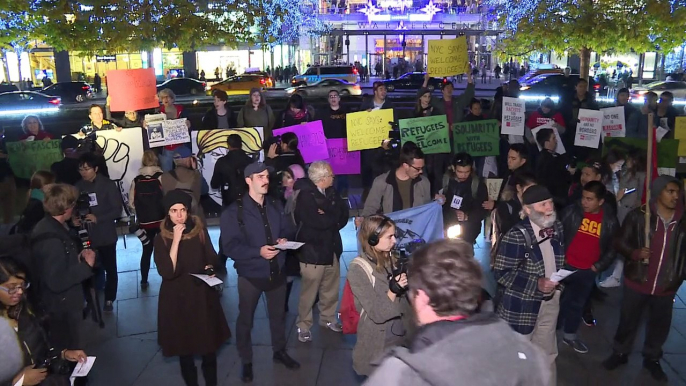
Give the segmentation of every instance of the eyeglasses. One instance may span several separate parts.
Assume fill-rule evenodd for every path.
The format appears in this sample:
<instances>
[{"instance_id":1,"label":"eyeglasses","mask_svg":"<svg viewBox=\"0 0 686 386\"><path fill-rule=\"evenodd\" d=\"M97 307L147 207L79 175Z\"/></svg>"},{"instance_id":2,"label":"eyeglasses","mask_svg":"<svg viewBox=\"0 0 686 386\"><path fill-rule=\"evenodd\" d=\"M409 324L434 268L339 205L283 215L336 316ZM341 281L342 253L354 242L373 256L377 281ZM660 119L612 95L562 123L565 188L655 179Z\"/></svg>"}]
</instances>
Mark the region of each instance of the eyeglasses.
<instances>
[{"instance_id":1,"label":"eyeglasses","mask_svg":"<svg viewBox=\"0 0 686 386\"><path fill-rule=\"evenodd\" d=\"M408 166L409 166L415 170L416 171L421 173L422 172L422 168L418 168L412 165L408 164Z\"/></svg>"},{"instance_id":2,"label":"eyeglasses","mask_svg":"<svg viewBox=\"0 0 686 386\"><path fill-rule=\"evenodd\" d=\"M0 286L0 290L4 291L11 295L16 294L16 292L20 289L24 292L30 287L30 283L26 282L23 283L23 284L15 286L11 288Z\"/></svg>"}]
</instances>

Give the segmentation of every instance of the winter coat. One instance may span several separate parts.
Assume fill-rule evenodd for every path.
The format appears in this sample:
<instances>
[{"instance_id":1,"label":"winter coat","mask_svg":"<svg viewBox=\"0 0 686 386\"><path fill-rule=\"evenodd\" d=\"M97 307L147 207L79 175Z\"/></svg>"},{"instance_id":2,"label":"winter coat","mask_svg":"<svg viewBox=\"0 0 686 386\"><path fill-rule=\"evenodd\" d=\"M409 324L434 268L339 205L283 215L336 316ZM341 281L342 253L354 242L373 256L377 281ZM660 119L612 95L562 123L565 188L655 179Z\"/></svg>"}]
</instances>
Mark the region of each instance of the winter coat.
<instances>
[{"instance_id":1,"label":"winter coat","mask_svg":"<svg viewBox=\"0 0 686 386\"><path fill-rule=\"evenodd\" d=\"M394 169L375 178L364 206L361 216L368 216L380 213L391 213L395 211L402 210L402 199L398 191ZM411 183L410 195L411 207L417 207L431 202L430 187L429 180L421 176L417 176Z\"/></svg>"},{"instance_id":2,"label":"winter coat","mask_svg":"<svg viewBox=\"0 0 686 386\"><path fill-rule=\"evenodd\" d=\"M214 189L218 189L221 191L223 208L227 206L233 202L247 190L247 186L243 177L243 172L246 166L255 161L241 149L230 150L225 156L218 159L215 165L210 185Z\"/></svg>"},{"instance_id":3,"label":"winter coat","mask_svg":"<svg viewBox=\"0 0 686 386\"><path fill-rule=\"evenodd\" d=\"M183 235L179 244L175 270L169 254L173 238L173 230L164 225L154 241L154 259L158 272L162 278L159 295L158 316L158 341L164 356L203 355L216 352L231 335L221 304L218 291L190 274L204 274L206 265L217 266L218 260L202 222L198 217L192 216L193 229Z\"/></svg>"},{"instance_id":4,"label":"winter coat","mask_svg":"<svg viewBox=\"0 0 686 386\"><path fill-rule=\"evenodd\" d=\"M206 112L202 119L201 130L207 130L218 129L218 114L216 109L214 106ZM230 106L226 106L226 115L229 128L235 126L235 119L231 110Z\"/></svg>"},{"instance_id":5,"label":"winter coat","mask_svg":"<svg viewBox=\"0 0 686 386\"><path fill-rule=\"evenodd\" d=\"M116 220L120 218L122 214L123 199L120 191L116 184L107 177L97 174L93 181L81 180L77 182L76 187L81 193L85 192L89 195L91 204L90 211L97 219L97 223L88 223L88 231L93 247L97 247L115 244L118 237L116 229Z\"/></svg>"},{"instance_id":6,"label":"winter coat","mask_svg":"<svg viewBox=\"0 0 686 386\"><path fill-rule=\"evenodd\" d=\"M269 105L266 105L255 110L252 106L246 106L242 107L237 116L237 127L241 128L244 127L263 127L263 137L265 142L272 137L272 131L275 125L275 118L272 109Z\"/></svg>"}]
</instances>

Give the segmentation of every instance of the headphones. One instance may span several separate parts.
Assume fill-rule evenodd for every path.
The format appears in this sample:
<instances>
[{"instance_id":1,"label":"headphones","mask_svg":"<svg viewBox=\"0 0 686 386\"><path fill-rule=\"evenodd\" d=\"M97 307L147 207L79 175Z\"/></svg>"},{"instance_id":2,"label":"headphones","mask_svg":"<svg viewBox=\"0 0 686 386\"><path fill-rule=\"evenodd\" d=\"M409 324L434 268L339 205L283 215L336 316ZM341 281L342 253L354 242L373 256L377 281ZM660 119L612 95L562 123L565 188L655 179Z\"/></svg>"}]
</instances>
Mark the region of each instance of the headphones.
<instances>
[{"instance_id":1,"label":"headphones","mask_svg":"<svg viewBox=\"0 0 686 386\"><path fill-rule=\"evenodd\" d=\"M382 215L383 219L382 220L373 233L368 237L367 241L369 245L373 247L379 244L379 238L385 226L391 221L388 217Z\"/></svg>"}]
</instances>

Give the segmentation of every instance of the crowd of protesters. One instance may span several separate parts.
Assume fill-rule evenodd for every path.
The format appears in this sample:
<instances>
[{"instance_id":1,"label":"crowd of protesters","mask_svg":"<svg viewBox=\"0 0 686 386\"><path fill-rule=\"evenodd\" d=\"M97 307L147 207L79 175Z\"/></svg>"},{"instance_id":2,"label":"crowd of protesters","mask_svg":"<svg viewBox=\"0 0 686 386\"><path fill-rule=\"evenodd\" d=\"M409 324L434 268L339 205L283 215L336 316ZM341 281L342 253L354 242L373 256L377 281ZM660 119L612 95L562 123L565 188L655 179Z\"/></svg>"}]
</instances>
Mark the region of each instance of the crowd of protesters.
<instances>
[{"instance_id":1,"label":"crowd of protesters","mask_svg":"<svg viewBox=\"0 0 686 386\"><path fill-rule=\"evenodd\" d=\"M627 362L643 311L648 313L642 364L656 381L668 380L659 362L670 330L674 297L685 277L686 254L683 186L679 179L664 174L647 182L645 154L638 150L605 152L573 146L579 108L598 109L585 79L567 88L557 105L547 97L527 119L524 136L501 136L499 156L478 156L456 151L428 155L410 141L395 149L390 140L360 153L364 206L355 220L360 254L348 264L343 297L348 293L359 316L352 356L353 370L369 385L440 385L460 377L470 384L507 385L553 385L557 383L558 329L563 343L580 355L590 351L579 335L580 323L594 326L593 300L605 296L601 288L624 286L612 354L602 364L608 372ZM201 371L206 385L217 385L217 351L232 336L220 301L222 286L207 285L196 276L225 278L229 259L237 273L238 314L234 335L242 367L241 380L247 383L254 380L252 337L256 307L265 295L274 362L295 371L302 365L286 351L286 315L291 298L297 302L297 338L303 345L314 341L313 324L337 334L346 330L339 315L343 244L340 232L349 223L348 177L336 175L327 160L306 163L299 148L298 129L274 137L273 130L321 119L326 138L346 138L346 110L334 89L327 94L328 107L317 111L299 94L292 95L282 111L274 112L259 89L253 89L240 111L232 113L225 91L213 92L213 105L202 118L202 129L262 126L264 163L245 152L241 135L227 136L227 154L217 161L211 181L204 181L189 143L144 150L141 168L124 203L119 185L109 177L103 152L96 140L99 131L148 126L140 113L128 110L120 121L106 108L94 104L89 110L89 123L60 143L64 159L32 175L24 211L17 222L12 215L17 190L3 142L0 146L0 183L4 223L15 223L6 241L15 246L0 253L0 322L9 324L24 358L2 381L47 385L50 378L67 378L75 362L85 362L82 329L88 315L102 325L102 312L114 312L117 292L117 224L125 204L136 217L132 231L141 234L141 290L146 291L152 258L161 279L158 312L158 341L165 357L179 357L182 378L187 385L199 385L194 356L202 357ZM396 225L387 214L434 202L442 204L444 226L461 225L461 241L435 241L414 252L407 271L396 272ZM443 83L440 100L425 86L418 91L413 117L446 115L449 124L489 119L501 121L502 96L518 97L519 84L511 80L498 90L489 114L484 114L481 101L474 98L473 78L468 74L465 94L455 97L452 82ZM628 89L617 93L617 106L624 107L628 137L646 138L650 126L661 126L674 138L675 115L671 94L647 95L641 109L628 104ZM215 251L202 206L203 182L221 191L220 240ZM383 82L374 82L373 95L363 101L358 110L395 109ZM485 225L491 244L491 272L482 271L472 250ZM170 89L159 91L160 111L168 120L188 117ZM52 140L37 116L25 117L21 141ZM485 179L495 177L504 180L496 199L490 198ZM483 275L493 275L498 287L489 297L482 288ZM288 249L289 240L305 243L297 249ZM298 294L293 293L295 277L300 277ZM558 137L568 151L559 155ZM551 124L534 135L531 130L545 124ZM645 203L645 185L651 198ZM574 273L561 278L563 269Z\"/></svg>"}]
</instances>

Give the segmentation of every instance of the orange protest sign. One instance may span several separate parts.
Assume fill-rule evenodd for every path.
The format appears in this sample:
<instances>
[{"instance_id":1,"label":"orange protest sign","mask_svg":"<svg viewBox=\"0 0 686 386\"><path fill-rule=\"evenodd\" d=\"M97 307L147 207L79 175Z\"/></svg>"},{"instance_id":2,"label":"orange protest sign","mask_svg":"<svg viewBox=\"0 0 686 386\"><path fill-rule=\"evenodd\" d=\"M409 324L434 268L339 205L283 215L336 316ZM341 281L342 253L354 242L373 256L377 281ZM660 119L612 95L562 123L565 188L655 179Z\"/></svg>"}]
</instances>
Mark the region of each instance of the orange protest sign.
<instances>
[{"instance_id":1,"label":"orange protest sign","mask_svg":"<svg viewBox=\"0 0 686 386\"><path fill-rule=\"evenodd\" d=\"M110 102L110 111L133 111L159 107L159 102L157 98L156 80L153 68L147 69L115 70L111 70L107 72L107 85Z\"/></svg>"}]
</instances>

